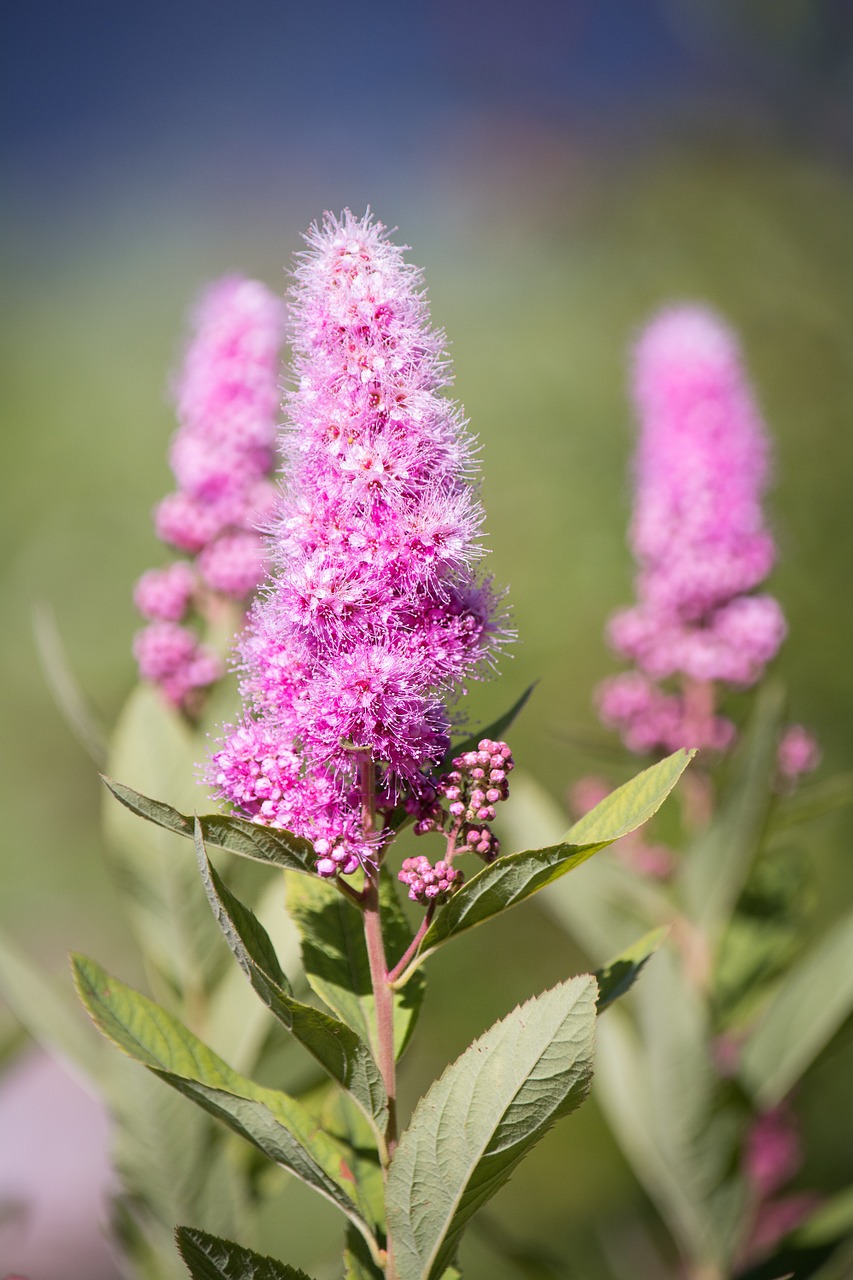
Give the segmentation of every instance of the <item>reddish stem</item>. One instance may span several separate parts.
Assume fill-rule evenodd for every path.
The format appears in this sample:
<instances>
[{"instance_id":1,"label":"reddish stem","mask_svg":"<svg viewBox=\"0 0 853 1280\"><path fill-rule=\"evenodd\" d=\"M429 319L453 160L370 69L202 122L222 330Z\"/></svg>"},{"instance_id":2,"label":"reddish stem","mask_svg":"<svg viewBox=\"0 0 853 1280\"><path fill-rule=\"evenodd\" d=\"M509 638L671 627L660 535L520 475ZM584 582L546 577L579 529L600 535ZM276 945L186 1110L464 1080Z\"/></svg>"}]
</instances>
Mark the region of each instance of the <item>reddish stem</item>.
<instances>
[{"instance_id":1,"label":"reddish stem","mask_svg":"<svg viewBox=\"0 0 853 1280\"><path fill-rule=\"evenodd\" d=\"M408 948L395 966L387 975L387 982L392 986L404 971L409 963L415 955L425 935L433 917L436 903L430 902L427 907L424 917Z\"/></svg>"}]
</instances>

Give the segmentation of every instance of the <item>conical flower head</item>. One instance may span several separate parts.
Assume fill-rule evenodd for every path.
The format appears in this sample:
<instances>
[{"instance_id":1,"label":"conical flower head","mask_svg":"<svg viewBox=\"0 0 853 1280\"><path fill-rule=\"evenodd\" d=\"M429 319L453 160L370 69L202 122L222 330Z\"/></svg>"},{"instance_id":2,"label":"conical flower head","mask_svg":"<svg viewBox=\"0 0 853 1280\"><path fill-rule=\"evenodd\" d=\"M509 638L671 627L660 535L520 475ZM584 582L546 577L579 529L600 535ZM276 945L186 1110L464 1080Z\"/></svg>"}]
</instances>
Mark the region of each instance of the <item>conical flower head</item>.
<instances>
[{"instance_id":1,"label":"conical flower head","mask_svg":"<svg viewBox=\"0 0 853 1280\"><path fill-rule=\"evenodd\" d=\"M407 263L380 223L346 213L311 229L290 296L293 384L288 400L289 421L281 442L286 462L286 483L270 526L273 573L253 611L242 645L244 691L252 722L297 754L300 778L315 788L318 771L336 793L338 807L320 837L333 851L352 837L358 761L369 761L387 798L420 789L450 741L448 703L460 682L486 670L503 635L496 619L496 594L476 573L482 512L471 482L471 448L459 408L442 394L449 381L442 336L430 327L419 271ZM214 776L223 794L255 817L267 817L227 780L228 739L214 760ZM310 839L318 833L313 815L293 812L292 793L288 811L273 818ZM244 760L247 729L240 740Z\"/></svg>"},{"instance_id":2,"label":"conical flower head","mask_svg":"<svg viewBox=\"0 0 853 1280\"><path fill-rule=\"evenodd\" d=\"M770 595L753 593L774 565L775 546L763 519L762 500L768 483L769 447L764 426L743 369L739 344L730 329L711 310L694 304L664 310L644 331L634 352L633 393L640 426L635 459L635 504L629 539L638 564L636 604L615 615L607 631L613 647L640 669L606 682L599 694L599 711L606 724L620 729L631 750L643 751L688 745L723 750L734 737L733 725L718 716L687 714L682 693L663 693L652 682L677 677L684 687L719 682L745 688L758 680L784 640L786 625L780 606Z\"/></svg>"}]
</instances>

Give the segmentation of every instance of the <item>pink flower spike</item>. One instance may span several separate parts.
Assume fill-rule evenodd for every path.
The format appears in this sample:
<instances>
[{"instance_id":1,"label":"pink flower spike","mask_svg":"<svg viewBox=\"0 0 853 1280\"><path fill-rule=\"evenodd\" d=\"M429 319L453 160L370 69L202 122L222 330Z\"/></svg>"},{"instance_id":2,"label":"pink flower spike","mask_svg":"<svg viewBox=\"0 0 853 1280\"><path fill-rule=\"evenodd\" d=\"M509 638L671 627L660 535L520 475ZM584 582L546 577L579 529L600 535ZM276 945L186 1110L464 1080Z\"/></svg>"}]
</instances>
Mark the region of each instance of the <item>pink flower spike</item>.
<instances>
[{"instance_id":1,"label":"pink flower spike","mask_svg":"<svg viewBox=\"0 0 853 1280\"><path fill-rule=\"evenodd\" d=\"M770 473L765 429L744 373L738 343L730 329L706 307L685 305L662 312L647 328L636 346L632 389L640 421L634 468L635 500L629 539L637 562L637 603L612 617L607 634L612 647L639 670L603 684L598 696L601 720L619 731L628 749L641 753L690 746L726 751L734 739L734 726L714 713L714 685L748 688L759 680L785 638L786 623L778 603L768 595L752 593L772 569L776 548L763 520L762 501ZM688 689L698 690L705 706L700 716ZM657 682L676 680L681 687L667 693Z\"/></svg>"},{"instance_id":2,"label":"pink flower spike","mask_svg":"<svg viewBox=\"0 0 853 1280\"><path fill-rule=\"evenodd\" d=\"M443 393L449 381L442 335L431 329L419 271L407 263L380 223L345 212L310 229L290 297L293 376L282 446L289 480L269 518L270 579L254 607L240 645L248 718L238 730L229 730L212 760L210 776L222 796L255 820L281 825L316 842L319 875L348 874L376 851L362 833L359 769L367 762L376 775L380 809L408 802L422 833L445 820L427 773L445 754L449 739L447 701L461 682L488 668L506 635L498 620L498 596L477 573L482 512L469 476L472 451L458 409ZM290 753L297 762L291 785L279 797L260 794L256 778L265 777L252 746L256 739L271 758ZM210 582L216 542L202 555L200 570ZM423 887L428 899L445 892L440 879Z\"/></svg>"}]
</instances>

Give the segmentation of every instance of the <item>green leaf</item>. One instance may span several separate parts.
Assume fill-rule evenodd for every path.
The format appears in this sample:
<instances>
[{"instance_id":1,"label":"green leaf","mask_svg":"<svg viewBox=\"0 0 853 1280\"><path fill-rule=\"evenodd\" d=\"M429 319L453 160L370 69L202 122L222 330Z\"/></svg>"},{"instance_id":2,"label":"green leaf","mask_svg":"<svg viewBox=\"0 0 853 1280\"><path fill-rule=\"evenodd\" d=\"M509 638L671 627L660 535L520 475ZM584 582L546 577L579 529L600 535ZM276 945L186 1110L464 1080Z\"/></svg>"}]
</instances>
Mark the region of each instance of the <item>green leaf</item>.
<instances>
[{"instance_id":1,"label":"green leaf","mask_svg":"<svg viewBox=\"0 0 853 1280\"><path fill-rule=\"evenodd\" d=\"M536 686L536 681L527 688L509 709L490 724L480 731L449 747L447 752L435 770L437 776L452 768L454 758L469 751L477 749L479 742L483 739L502 740L502 736L524 708Z\"/></svg>"},{"instance_id":2,"label":"green leaf","mask_svg":"<svg viewBox=\"0 0 853 1280\"><path fill-rule=\"evenodd\" d=\"M711 826L696 842L682 862L682 881L685 900L690 915L714 941L718 940L739 897L760 844L773 800L779 735L785 708L785 691L777 682L768 682L760 689L749 725L730 766L730 785Z\"/></svg>"},{"instance_id":3,"label":"green leaf","mask_svg":"<svg viewBox=\"0 0 853 1280\"><path fill-rule=\"evenodd\" d=\"M222 814L208 814L198 818L207 843L247 859L316 876L316 858L310 842L291 833ZM164 803L147 797L112 779L104 778L107 787L126 808L160 827L189 839L193 839L194 819Z\"/></svg>"},{"instance_id":4,"label":"green leaf","mask_svg":"<svg viewBox=\"0 0 853 1280\"><path fill-rule=\"evenodd\" d=\"M233 1242L221 1239L194 1228L178 1227L175 1234L179 1250L193 1280L311 1280L305 1272L269 1257L262 1256Z\"/></svg>"},{"instance_id":5,"label":"green leaf","mask_svg":"<svg viewBox=\"0 0 853 1280\"><path fill-rule=\"evenodd\" d=\"M741 1078L761 1109L774 1106L785 1097L853 1010L853 965L849 962L853 949L853 914L848 914L793 968L788 971L743 1049L741 1059Z\"/></svg>"},{"instance_id":6,"label":"green leaf","mask_svg":"<svg viewBox=\"0 0 853 1280\"><path fill-rule=\"evenodd\" d=\"M673 789L687 766L696 754L695 750L682 749L645 770L612 792L571 827L564 837L564 841L570 844L611 843L641 826L653 816Z\"/></svg>"},{"instance_id":7,"label":"green leaf","mask_svg":"<svg viewBox=\"0 0 853 1280\"><path fill-rule=\"evenodd\" d=\"M132 1244L134 1258L139 1249L156 1254L159 1260L142 1273L158 1279L185 1275L175 1255L173 1233L176 1219L230 1233L245 1228L249 1187L243 1161L238 1168L236 1145L211 1117L152 1073L141 1071L131 1061L112 1051L109 1096L114 1132L111 1157L121 1187L114 1206L122 1229Z\"/></svg>"},{"instance_id":8,"label":"green leaf","mask_svg":"<svg viewBox=\"0 0 853 1280\"><path fill-rule=\"evenodd\" d=\"M573 937L594 962L601 964L609 960L615 949L629 949L639 933L670 918L672 906L658 888L614 859L596 859L586 864L583 876L557 881L540 903ZM563 809L540 784L520 770L513 775L511 800L500 820L499 833L509 853L522 849L533 843L545 845L559 841L566 829L567 819Z\"/></svg>"},{"instance_id":9,"label":"green leaf","mask_svg":"<svg viewBox=\"0 0 853 1280\"><path fill-rule=\"evenodd\" d=\"M474 1212L506 1182L515 1167L557 1119L573 1111L586 1096L591 1077L597 989L593 978L574 978L525 1003L487 1031L452 1065L421 1100L392 1160L387 1187L388 1224L399 1280L436 1280L451 1262L464 1227Z\"/></svg>"},{"instance_id":10,"label":"green leaf","mask_svg":"<svg viewBox=\"0 0 853 1280\"><path fill-rule=\"evenodd\" d=\"M208 999L205 1036L210 1047L243 1074L252 1074L270 1031L268 1012L260 1001L251 998L247 991L244 974L238 965L228 964ZM300 936L285 907L284 876L275 875L268 878L252 909L270 937L274 949L295 990L308 989L302 967ZM298 1045L291 1043L296 1055L300 1053Z\"/></svg>"},{"instance_id":11,"label":"green leaf","mask_svg":"<svg viewBox=\"0 0 853 1280\"><path fill-rule=\"evenodd\" d=\"M230 948L260 999L289 1032L310 1052L336 1082L350 1093L380 1134L384 1133L388 1117L387 1095L376 1062L364 1041L343 1022L293 998L268 935L253 913L238 900L223 883L207 857L200 826L197 822L195 841L198 862L208 900Z\"/></svg>"},{"instance_id":12,"label":"green leaf","mask_svg":"<svg viewBox=\"0 0 853 1280\"><path fill-rule=\"evenodd\" d=\"M570 830L562 843L545 848L525 851L498 858L463 885L436 917L425 935L421 949L409 971L421 963L444 942L526 899L574 869L612 842L643 824L654 814L675 785L694 753L682 750L648 769L612 793Z\"/></svg>"},{"instance_id":13,"label":"green leaf","mask_svg":"<svg viewBox=\"0 0 853 1280\"><path fill-rule=\"evenodd\" d=\"M616 1000L631 989L645 965L651 957L660 947L670 931L668 927L661 927L651 931L618 956L612 960L595 974L599 990L597 1010L599 1015Z\"/></svg>"},{"instance_id":14,"label":"green leaf","mask_svg":"<svg viewBox=\"0 0 853 1280\"><path fill-rule=\"evenodd\" d=\"M79 955L72 958L80 997L101 1031L128 1054L247 1139L272 1160L301 1179L339 1207L372 1243L372 1237L361 1210L356 1205L357 1188L336 1144L318 1129L304 1108L286 1094L260 1086L233 1071L184 1026L152 1001L106 974L96 963Z\"/></svg>"},{"instance_id":15,"label":"green leaf","mask_svg":"<svg viewBox=\"0 0 853 1280\"><path fill-rule=\"evenodd\" d=\"M640 1040L629 1019L618 1009L601 1022L597 1030L596 1097L614 1135L641 1183L658 1206L664 1219L686 1255L695 1259L711 1257L710 1228L700 1203L696 1203L662 1148L652 1105L648 1063Z\"/></svg>"},{"instance_id":16,"label":"green leaf","mask_svg":"<svg viewBox=\"0 0 853 1280\"><path fill-rule=\"evenodd\" d=\"M344 1268L344 1280L385 1280L386 1272L371 1256L362 1237L351 1228L348 1228L345 1248L343 1256Z\"/></svg>"},{"instance_id":17,"label":"green leaf","mask_svg":"<svg viewBox=\"0 0 853 1280\"><path fill-rule=\"evenodd\" d=\"M310 985L326 1004L377 1054L375 1008L361 911L330 883L315 875L311 878L287 876L287 905L302 935L304 968ZM410 937L391 876L383 870L380 886L380 907L389 967L410 943ZM395 993L394 1006L395 1051L399 1057L408 1041L423 1000L425 984L421 981Z\"/></svg>"},{"instance_id":18,"label":"green leaf","mask_svg":"<svg viewBox=\"0 0 853 1280\"><path fill-rule=\"evenodd\" d=\"M4 933L0 931L0 992L26 1031L44 1048L67 1061L91 1080L99 1082L103 1076L105 1065L102 1045L76 1006L70 985L67 994L34 964L25 953Z\"/></svg>"},{"instance_id":19,"label":"green leaf","mask_svg":"<svg viewBox=\"0 0 853 1280\"><path fill-rule=\"evenodd\" d=\"M600 1023L597 1080L600 1100L616 1137L674 1234L688 1255L729 1272L729 1252L737 1237L736 1220L742 1208L742 1180L733 1174L739 1121L717 1096L718 1083L709 1056L707 1010L671 949L663 949L638 985L635 1005L640 1031L636 1038L618 1009Z\"/></svg>"}]
</instances>

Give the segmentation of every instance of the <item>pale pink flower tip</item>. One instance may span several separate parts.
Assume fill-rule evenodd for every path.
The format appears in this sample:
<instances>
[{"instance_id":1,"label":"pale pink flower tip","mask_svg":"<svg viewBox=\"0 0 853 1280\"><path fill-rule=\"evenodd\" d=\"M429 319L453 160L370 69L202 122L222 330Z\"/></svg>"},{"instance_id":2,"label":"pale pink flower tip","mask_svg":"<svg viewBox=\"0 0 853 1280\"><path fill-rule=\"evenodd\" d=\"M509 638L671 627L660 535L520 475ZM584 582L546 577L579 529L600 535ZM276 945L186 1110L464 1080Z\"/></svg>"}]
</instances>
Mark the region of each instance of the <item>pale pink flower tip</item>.
<instances>
[{"instance_id":1,"label":"pale pink flower tip","mask_svg":"<svg viewBox=\"0 0 853 1280\"><path fill-rule=\"evenodd\" d=\"M799 1169L803 1159L797 1120L790 1108L783 1104L766 1112L757 1118L748 1134L744 1156L744 1167L747 1178L762 1199L769 1197L787 1183Z\"/></svg>"}]
</instances>

